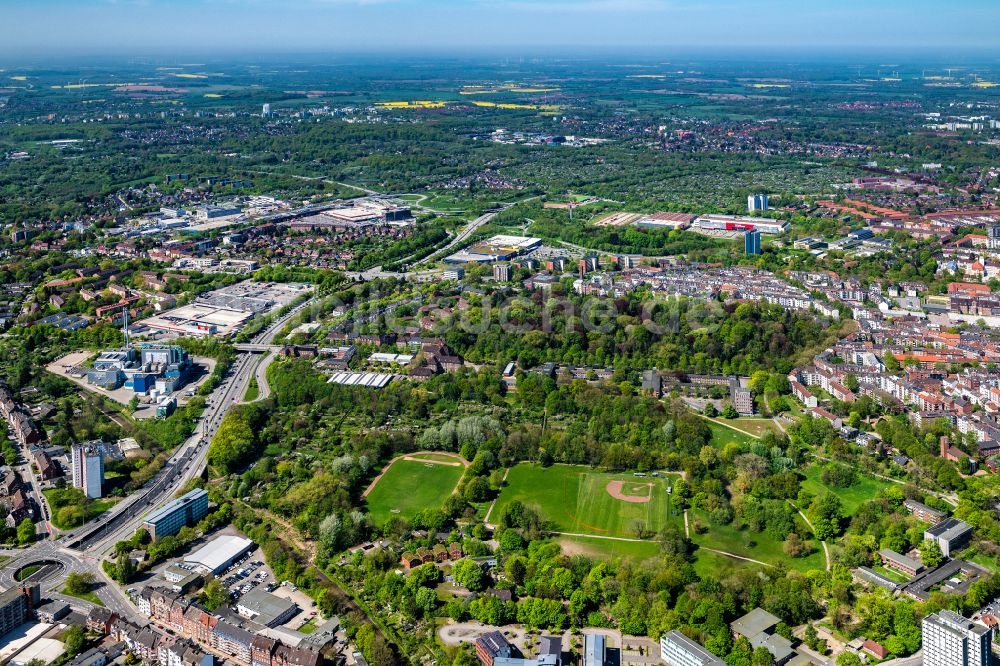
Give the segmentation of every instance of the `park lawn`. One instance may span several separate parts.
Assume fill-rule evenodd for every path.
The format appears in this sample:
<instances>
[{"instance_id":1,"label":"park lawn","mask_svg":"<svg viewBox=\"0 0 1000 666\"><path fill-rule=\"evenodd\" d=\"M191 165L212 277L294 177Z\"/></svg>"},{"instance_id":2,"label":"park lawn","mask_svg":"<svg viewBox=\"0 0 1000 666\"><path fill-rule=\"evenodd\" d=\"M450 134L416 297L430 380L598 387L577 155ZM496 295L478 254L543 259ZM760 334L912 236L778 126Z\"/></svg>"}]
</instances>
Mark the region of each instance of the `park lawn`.
<instances>
[{"instance_id":1,"label":"park lawn","mask_svg":"<svg viewBox=\"0 0 1000 666\"><path fill-rule=\"evenodd\" d=\"M62 590L63 594L81 599L89 602L100 607L104 607L105 605L94 591L88 591L81 594L74 594L64 587Z\"/></svg>"},{"instance_id":2,"label":"park lawn","mask_svg":"<svg viewBox=\"0 0 1000 666\"><path fill-rule=\"evenodd\" d=\"M736 555L749 558L772 565L783 562L791 569L801 571L825 569L825 560L820 543L813 540L814 552L805 557L791 558L784 554L782 541L776 539L765 532L755 533L746 528L738 529L731 525L717 525L711 522L706 513L692 509L689 513L689 520L697 520L708 529L701 535L691 529L691 540L697 545L724 551ZM798 515L795 520L800 526L809 529ZM756 545L750 546L751 540Z\"/></svg>"},{"instance_id":3,"label":"park lawn","mask_svg":"<svg viewBox=\"0 0 1000 666\"><path fill-rule=\"evenodd\" d=\"M853 515L861 504L876 497L879 491L889 486L890 482L867 476L859 472L855 483L848 487L840 488L826 485L821 481L822 465L814 464L807 467L803 472L806 478L802 482L801 486L817 497L827 492L837 495L841 501L846 515Z\"/></svg>"},{"instance_id":4,"label":"park lawn","mask_svg":"<svg viewBox=\"0 0 1000 666\"><path fill-rule=\"evenodd\" d=\"M88 522L107 511L115 505L116 500L108 499L101 499L89 502L86 518ZM46 489L42 491L52 508L51 522L57 529L64 530L73 529L80 525L67 525L62 523L59 519L59 509L63 507L56 507L52 500L51 493L52 489Z\"/></svg>"},{"instance_id":5,"label":"park lawn","mask_svg":"<svg viewBox=\"0 0 1000 666\"><path fill-rule=\"evenodd\" d=\"M713 447L721 450L730 442L735 442L743 447L756 439L724 425L719 421L706 418L710 429L712 433L710 444Z\"/></svg>"},{"instance_id":6,"label":"park lawn","mask_svg":"<svg viewBox=\"0 0 1000 666\"><path fill-rule=\"evenodd\" d=\"M674 521L679 525L683 524L683 512L673 510L670 496L666 491L674 479L653 476L636 477L631 473L606 473L593 470L586 466L556 465L545 467L529 463L521 463L511 468L490 519L496 524L506 505L516 500L536 509L553 531L630 538L638 538L640 532L656 533L668 522ZM624 482L623 494L639 496L649 494L650 502L628 502L611 496L606 489L610 481Z\"/></svg>"},{"instance_id":7,"label":"park lawn","mask_svg":"<svg viewBox=\"0 0 1000 666\"><path fill-rule=\"evenodd\" d=\"M392 463L366 498L369 511L375 523L381 525L394 516L399 516L409 519L424 509L439 509L453 492L464 472L464 467L400 459Z\"/></svg>"},{"instance_id":8,"label":"park lawn","mask_svg":"<svg viewBox=\"0 0 1000 666\"><path fill-rule=\"evenodd\" d=\"M693 566L697 574L703 578L707 576L717 579L721 579L741 569L749 568L760 570L764 568L760 565L702 549L695 551Z\"/></svg>"},{"instance_id":9,"label":"park lawn","mask_svg":"<svg viewBox=\"0 0 1000 666\"><path fill-rule=\"evenodd\" d=\"M719 419L719 421L750 433L756 437L760 437L767 432L771 432L777 435L781 434L780 430L771 418L739 418L735 419Z\"/></svg>"}]
</instances>

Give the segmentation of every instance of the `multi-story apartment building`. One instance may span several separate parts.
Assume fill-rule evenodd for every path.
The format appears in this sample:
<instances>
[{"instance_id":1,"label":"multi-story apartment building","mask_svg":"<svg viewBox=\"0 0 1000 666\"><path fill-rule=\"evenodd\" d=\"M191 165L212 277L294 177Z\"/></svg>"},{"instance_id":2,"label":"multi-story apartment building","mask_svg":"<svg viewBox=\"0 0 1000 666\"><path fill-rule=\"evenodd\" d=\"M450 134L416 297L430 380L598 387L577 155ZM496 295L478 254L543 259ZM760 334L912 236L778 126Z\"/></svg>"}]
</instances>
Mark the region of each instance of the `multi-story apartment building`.
<instances>
[{"instance_id":1,"label":"multi-story apartment building","mask_svg":"<svg viewBox=\"0 0 1000 666\"><path fill-rule=\"evenodd\" d=\"M995 629L978 622L974 622L952 611L944 610L936 614L926 616L922 622L922 637L923 661L925 666L989 666L992 640Z\"/></svg>"},{"instance_id":2,"label":"multi-story apartment building","mask_svg":"<svg viewBox=\"0 0 1000 666\"><path fill-rule=\"evenodd\" d=\"M71 463L73 487L81 489L88 498L95 499L102 497L102 493L104 477L104 445L100 442L89 442L80 444L74 444L71 448Z\"/></svg>"},{"instance_id":3,"label":"multi-story apartment building","mask_svg":"<svg viewBox=\"0 0 1000 666\"><path fill-rule=\"evenodd\" d=\"M38 584L16 586L0 593L0 636L5 635L26 621L33 610L38 607L40 600L40 588Z\"/></svg>"}]
</instances>

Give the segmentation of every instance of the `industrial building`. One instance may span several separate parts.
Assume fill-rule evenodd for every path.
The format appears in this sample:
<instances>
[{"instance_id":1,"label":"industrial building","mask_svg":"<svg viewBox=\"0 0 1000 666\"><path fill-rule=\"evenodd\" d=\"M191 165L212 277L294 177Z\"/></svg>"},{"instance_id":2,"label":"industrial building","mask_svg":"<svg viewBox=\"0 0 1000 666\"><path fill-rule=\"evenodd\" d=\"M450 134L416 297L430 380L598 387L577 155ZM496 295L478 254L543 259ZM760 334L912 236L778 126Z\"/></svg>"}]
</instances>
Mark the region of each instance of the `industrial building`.
<instances>
[{"instance_id":1,"label":"industrial building","mask_svg":"<svg viewBox=\"0 0 1000 666\"><path fill-rule=\"evenodd\" d=\"M185 558L184 563L204 572L216 575L230 567L233 563L254 550L255 546L254 542L248 538L231 535L220 535Z\"/></svg>"},{"instance_id":2,"label":"industrial building","mask_svg":"<svg viewBox=\"0 0 1000 666\"><path fill-rule=\"evenodd\" d=\"M369 388L381 389L390 383L394 377L392 374L351 372L339 372L331 376L327 383L339 384L351 386L361 386Z\"/></svg>"},{"instance_id":3,"label":"industrial building","mask_svg":"<svg viewBox=\"0 0 1000 666\"><path fill-rule=\"evenodd\" d=\"M242 211L241 206L234 204L222 204L218 205L206 205L195 207L195 217L201 220L207 220L236 215L239 215Z\"/></svg>"},{"instance_id":4,"label":"industrial building","mask_svg":"<svg viewBox=\"0 0 1000 666\"><path fill-rule=\"evenodd\" d=\"M445 258L444 262L449 264L490 263L509 260L537 249L542 243L541 239L521 236L497 235Z\"/></svg>"},{"instance_id":5,"label":"industrial building","mask_svg":"<svg viewBox=\"0 0 1000 666\"><path fill-rule=\"evenodd\" d=\"M746 231L755 230L762 233L773 234L783 233L789 229L790 223L774 219L740 216L710 214L698 216L694 221L692 226L698 229L713 231Z\"/></svg>"},{"instance_id":6,"label":"industrial building","mask_svg":"<svg viewBox=\"0 0 1000 666\"><path fill-rule=\"evenodd\" d=\"M104 464L105 448L102 442L98 441L85 443L73 444L71 450L72 486L82 490L87 498L94 499L102 497L105 468Z\"/></svg>"},{"instance_id":7,"label":"industrial building","mask_svg":"<svg viewBox=\"0 0 1000 666\"><path fill-rule=\"evenodd\" d=\"M128 345L127 340L125 348L104 351L93 361L93 367L87 374L88 383L98 386L107 390L114 390L124 386L139 394L148 394L153 391L163 394L170 393L182 386L189 380L193 372L194 366L187 352L178 346L147 343L143 343L138 349Z\"/></svg>"},{"instance_id":8,"label":"industrial building","mask_svg":"<svg viewBox=\"0 0 1000 666\"><path fill-rule=\"evenodd\" d=\"M689 227L696 217L695 215L686 213L658 212L641 218L635 222L635 226L647 228L685 229Z\"/></svg>"},{"instance_id":9,"label":"industrial building","mask_svg":"<svg viewBox=\"0 0 1000 666\"><path fill-rule=\"evenodd\" d=\"M292 601L272 594L260 588L255 588L241 597L236 606L237 613L241 616L264 626L273 627L283 624L295 616L298 611L297 605Z\"/></svg>"},{"instance_id":10,"label":"industrial building","mask_svg":"<svg viewBox=\"0 0 1000 666\"><path fill-rule=\"evenodd\" d=\"M944 610L936 614L926 616L922 621L922 638L923 662L925 666L989 666L992 640L996 629L968 619L952 611Z\"/></svg>"},{"instance_id":11,"label":"industrial building","mask_svg":"<svg viewBox=\"0 0 1000 666\"><path fill-rule=\"evenodd\" d=\"M235 333L255 316L253 311L213 305L197 301L143 320L142 324L151 329L190 337L228 336Z\"/></svg>"},{"instance_id":12,"label":"industrial building","mask_svg":"<svg viewBox=\"0 0 1000 666\"><path fill-rule=\"evenodd\" d=\"M148 515L143 522L143 526L149 533L154 542L164 537L176 534L185 526L192 526L204 518L208 512L208 493L203 489L194 489L183 496L173 500Z\"/></svg>"}]
</instances>

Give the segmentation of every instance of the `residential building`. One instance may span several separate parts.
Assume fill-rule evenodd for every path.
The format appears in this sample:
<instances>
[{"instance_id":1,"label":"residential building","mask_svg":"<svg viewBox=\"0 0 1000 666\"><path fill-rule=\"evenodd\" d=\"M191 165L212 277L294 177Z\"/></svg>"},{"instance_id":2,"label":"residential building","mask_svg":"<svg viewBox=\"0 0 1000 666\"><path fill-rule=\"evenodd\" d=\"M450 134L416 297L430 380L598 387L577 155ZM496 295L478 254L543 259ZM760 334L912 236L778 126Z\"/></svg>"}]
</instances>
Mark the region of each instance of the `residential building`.
<instances>
[{"instance_id":1,"label":"residential building","mask_svg":"<svg viewBox=\"0 0 1000 666\"><path fill-rule=\"evenodd\" d=\"M769 209L769 202L767 194L756 194L748 196L747 206L748 208L748 212L765 211Z\"/></svg>"},{"instance_id":2,"label":"residential building","mask_svg":"<svg viewBox=\"0 0 1000 666\"><path fill-rule=\"evenodd\" d=\"M992 640L996 630L978 622L974 622L952 611L944 610L936 614L926 616L922 622L922 638L923 662L925 666L989 666Z\"/></svg>"},{"instance_id":3,"label":"residential building","mask_svg":"<svg viewBox=\"0 0 1000 666\"><path fill-rule=\"evenodd\" d=\"M443 271L442 276L442 280L452 280L457 281L463 279L465 273L464 268L458 267L450 268Z\"/></svg>"},{"instance_id":4,"label":"residential building","mask_svg":"<svg viewBox=\"0 0 1000 666\"><path fill-rule=\"evenodd\" d=\"M922 521L934 525L940 523L947 515L945 512L932 508L924 504L910 499L906 499L903 505L913 515Z\"/></svg>"},{"instance_id":5,"label":"residential building","mask_svg":"<svg viewBox=\"0 0 1000 666\"><path fill-rule=\"evenodd\" d=\"M879 555L884 565L901 572L910 576L914 576L921 572L924 568L921 562L901 554L890 549L884 548L879 551Z\"/></svg>"},{"instance_id":6,"label":"residential building","mask_svg":"<svg viewBox=\"0 0 1000 666\"><path fill-rule=\"evenodd\" d=\"M202 489L194 489L183 496L169 502L147 516L143 523L143 527L147 530L154 541L167 536L177 534L184 526L192 526L205 517L208 512L208 493Z\"/></svg>"},{"instance_id":7,"label":"residential building","mask_svg":"<svg viewBox=\"0 0 1000 666\"><path fill-rule=\"evenodd\" d=\"M255 636L254 634L223 621L219 621L212 634L210 646L217 650L235 658L245 663L251 663L251 646Z\"/></svg>"},{"instance_id":8,"label":"residential building","mask_svg":"<svg viewBox=\"0 0 1000 666\"><path fill-rule=\"evenodd\" d=\"M49 481L62 475L58 465L54 462L46 451L42 450L36 450L33 455L34 461L38 471L39 478L44 481Z\"/></svg>"},{"instance_id":9,"label":"residential building","mask_svg":"<svg viewBox=\"0 0 1000 666\"><path fill-rule=\"evenodd\" d=\"M94 499L102 497L104 476L104 459L105 451L103 443L96 441L92 442L72 445L71 454L72 483L74 487L82 490L87 498Z\"/></svg>"},{"instance_id":10,"label":"residential building","mask_svg":"<svg viewBox=\"0 0 1000 666\"><path fill-rule=\"evenodd\" d=\"M754 410L752 393L749 389L743 386L738 377L733 377L730 382L730 392L733 405L737 412L744 415L753 414Z\"/></svg>"},{"instance_id":11,"label":"residential building","mask_svg":"<svg viewBox=\"0 0 1000 666\"><path fill-rule=\"evenodd\" d=\"M724 661L704 648L699 644L675 629L664 634L660 639L661 659L668 666L726 666Z\"/></svg>"},{"instance_id":12,"label":"residential building","mask_svg":"<svg viewBox=\"0 0 1000 666\"><path fill-rule=\"evenodd\" d=\"M71 611L69 605L61 601L50 601L37 608L36 612L38 620L44 623L53 624L68 614Z\"/></svg>"},{"instance_id":13,"label":"residential building","mask_svg":"<svg viewBox=\"0 0 1000 666\"><path fill-rule=\"evenodd\" d=\"M761 232L754 230L748 230L744 235L745 254L750 255L761 255Z\"/></svg>"},{"instance_id":14,"label":"residential building","mask_svg":"<svg viewBox=\"0 0 1000 666\"><path fill-rule=\"evenodd\" d=\"M512 277L512 266L509 264L494 264L493 269L493 276L495 281L500 282L509 282Z\"/></svg>"},{"instance_id":15,"label":"residential building","mask_svg":"<svg viewBox=\"0 0 1000 666\"><path fill-rule=\"evenodd\" d=\"M508 658L513 656L513 649L511 645L501 633L497 631L492 631L484 634L477 639L475 646L477 655L484 666L493 666L495 660L499 658Z\"/></svg>"},{"instance_id":16,"label":"residential building","mask_svg":"<svg viewBox=\"0 0 1000 666\"><path fill-rule=\"evenodd\" d=\"M15 586L0 593L0 636L4 636L25 622L30 616L34 609L38 607L40 602L40 588L37 584Z\"/></svg>"},{"instance_id":17,"label":"residential building","mask_svg":"<svg viewBox=\"0 0 1000 666\"><path fill-rule=\"evenodd\" d=\"M110 631L113 624L118 618L117 614L103 607L96 606L90 610L87 617L86 624L86 629L91 632L102 635L107 635Z\"/></svg>"}]
</instances>

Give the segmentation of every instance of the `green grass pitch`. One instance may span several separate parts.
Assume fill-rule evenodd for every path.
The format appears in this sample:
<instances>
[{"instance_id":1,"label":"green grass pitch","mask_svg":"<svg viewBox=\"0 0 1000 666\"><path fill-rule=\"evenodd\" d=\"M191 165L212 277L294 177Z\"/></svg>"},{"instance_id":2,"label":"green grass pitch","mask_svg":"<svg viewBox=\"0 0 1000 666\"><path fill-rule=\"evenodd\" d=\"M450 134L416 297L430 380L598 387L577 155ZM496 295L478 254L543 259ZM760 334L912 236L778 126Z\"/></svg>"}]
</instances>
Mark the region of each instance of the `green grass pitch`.
<instances>
[{"instance_id":1,"label":"green grass pitch","mask_svg":"<svg viewBox=\"0 0 1000 666\"><path fill-rule=\"evenodd\" d=\"M515 499L537 509L543 518L551 523L554 531L613 537L637 538L639 527L648 532L657 532L671 520L683 525L683 515L679 510L674 517L670 495L665 491L677 477L636 477L631 473L603 473L581 466L555 465L548 468L533 464L523 463L511 468L504 487L491 516L490 522L496 524L506 505ZM650 497L648 502L629 502L613 497L607 490L608 482L623 481L623 494L631 496Z\"/></svg>"},{"instance_id":2,"label":"green grass pitch","mask_svg":"<svg viewBox=\"0 0 1000 666\"><path fill-rule=\"evenodd\" d=\"M394 516L410 519L425 508L436 509L440 508L451 494L464 473L464 467L411 460L399 459L391 465L366 498L370 514L375 523L381 525Z\"/></svg>"}]
</instances>

